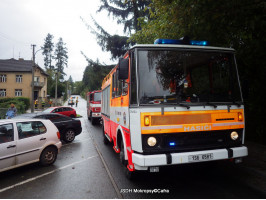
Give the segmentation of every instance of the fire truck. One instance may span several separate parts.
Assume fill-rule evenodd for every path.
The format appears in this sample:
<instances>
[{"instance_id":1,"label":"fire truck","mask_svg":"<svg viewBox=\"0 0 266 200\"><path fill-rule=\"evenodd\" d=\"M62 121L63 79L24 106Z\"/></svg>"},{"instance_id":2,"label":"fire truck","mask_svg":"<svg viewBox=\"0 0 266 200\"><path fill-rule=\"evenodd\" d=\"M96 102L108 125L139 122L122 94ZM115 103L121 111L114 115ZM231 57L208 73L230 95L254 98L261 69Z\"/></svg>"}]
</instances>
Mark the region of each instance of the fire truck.
<instances>
[{"instance_id":1,"label":"fire truck","mask_svg":"<svg viewBox=\"0 0 266 200\"><path fill-rule=\"evenodd\" d=\"M101 91L99 90L95 91L92 91L87 93L87 114L88 118L92 123L94 125L101 120Z\"/></svg>"},{"instance_id":2,"label":"fire truck","mask_svg":"<svg viewBox=\"0 0 266 200\"><path fill-rule=\"evenodd\" d=\"M230 48L214 47L208 45L208 41L197 41L184 38L179 40L157 39L154 44L141 44L133 46L129 50L104 79L102 83L102 107L103 131L103 140L105 144L112 142L114 151L119 154L120 160L125 167L129 178L138 170L148 170L152 172L158 172L160 167L164 166L223 160L230 160L236 163L242 162L242 158L248 155L248 150L244 143L245 128L244 117L244 107L234 49Z\"/></svg>"}]
</instances>

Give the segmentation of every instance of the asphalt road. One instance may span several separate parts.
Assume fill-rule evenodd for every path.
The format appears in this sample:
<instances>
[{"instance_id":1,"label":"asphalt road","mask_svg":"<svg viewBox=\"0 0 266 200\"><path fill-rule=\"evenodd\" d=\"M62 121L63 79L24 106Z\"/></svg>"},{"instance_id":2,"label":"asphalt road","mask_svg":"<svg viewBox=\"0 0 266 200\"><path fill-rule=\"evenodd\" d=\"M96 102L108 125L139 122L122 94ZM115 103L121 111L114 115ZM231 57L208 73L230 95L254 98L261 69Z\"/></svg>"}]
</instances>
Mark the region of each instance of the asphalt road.
<instances>
[{"instance_id":1,"label":"asphalt road","mask_svg":"<svg viewBox=\"0 0 266 200\"><path fill-rule=\"evenodd\" d=\"M153 198L231 198L266 198L265 194L247 184L247 181L243 181L247 175L240 166L227 162L202 163L161 168L159 173L138 173L136 178L132 182L126 178L124 172L124 167L120 164L119 157L114 151L111 144L104 145L102 139L102 129L101 125L94 126L87 120L86 107L86 101L79 97L79 103L76 109L78 114L84 116L81 118L83 130L81 134L70 144L64 144L59 155L57 160L53 166L46 167L42 167L37 164L30 165L9 171L0 173L0 198L60 198Z\"/></svg>"}]
</instances>

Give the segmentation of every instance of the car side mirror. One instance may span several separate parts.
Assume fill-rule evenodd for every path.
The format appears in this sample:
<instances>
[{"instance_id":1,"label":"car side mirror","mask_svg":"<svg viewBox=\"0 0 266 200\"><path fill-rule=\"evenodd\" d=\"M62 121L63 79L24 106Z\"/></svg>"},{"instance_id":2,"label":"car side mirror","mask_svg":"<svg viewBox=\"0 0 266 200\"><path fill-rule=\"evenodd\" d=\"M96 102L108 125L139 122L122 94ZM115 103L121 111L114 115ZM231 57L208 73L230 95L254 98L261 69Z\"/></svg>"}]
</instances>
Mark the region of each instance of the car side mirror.
<instances>
[{"instance_id":1,"label":"car side mirror","mask_svg":"<svg viewBox=\"0 0 266 200\"><path fill-rule=\"evenodd\" d=\"M118 79L120 80L124 80L128 79L129 67L129 58L121 58L119 59L118 68Z\"/></svg>"}]
</instances>

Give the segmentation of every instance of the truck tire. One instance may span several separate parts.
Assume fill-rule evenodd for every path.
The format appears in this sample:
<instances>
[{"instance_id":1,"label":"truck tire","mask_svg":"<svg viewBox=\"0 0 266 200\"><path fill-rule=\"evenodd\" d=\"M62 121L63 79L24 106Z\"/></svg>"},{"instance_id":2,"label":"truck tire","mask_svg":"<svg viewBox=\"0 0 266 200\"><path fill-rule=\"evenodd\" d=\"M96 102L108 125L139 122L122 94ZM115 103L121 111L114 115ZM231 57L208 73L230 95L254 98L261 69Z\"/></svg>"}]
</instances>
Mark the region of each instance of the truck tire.
<instances>
[{"instance_id":1,"label":"truck tire","mask_svg":"<svg viewBox=\"0 0 266 200\"><path fill-rule=\"evenodd\" d=\"M103 127L103 142L106 146L109 142L109 141L105 135L104 129L104 125Z\"/></svg>"}]
</instances>

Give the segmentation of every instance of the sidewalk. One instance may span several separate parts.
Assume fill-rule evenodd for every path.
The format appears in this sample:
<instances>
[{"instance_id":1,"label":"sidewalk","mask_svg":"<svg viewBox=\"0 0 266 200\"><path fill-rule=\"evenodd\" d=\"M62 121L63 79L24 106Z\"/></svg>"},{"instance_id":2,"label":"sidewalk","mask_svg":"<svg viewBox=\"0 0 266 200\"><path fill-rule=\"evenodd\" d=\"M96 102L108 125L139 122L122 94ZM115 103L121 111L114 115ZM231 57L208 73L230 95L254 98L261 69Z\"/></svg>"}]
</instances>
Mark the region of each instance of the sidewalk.
<instances>
[{"instance_id":1,"label":"sidewalk","mask_svg":"<svg viewBox=\"0 0 266 200\"><path fill-rule=\"evenodd\" d=\"M256 190L258 190L263 193L266 194L266 146L249 141L246 141L245 144L248 148L248 156L244 158L244 159L243 163L239 165L239 168L242 169L245 174L243 178L243 182L244 182Z\"/></svg>"}]
</instances>

